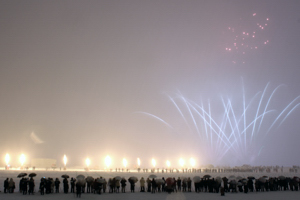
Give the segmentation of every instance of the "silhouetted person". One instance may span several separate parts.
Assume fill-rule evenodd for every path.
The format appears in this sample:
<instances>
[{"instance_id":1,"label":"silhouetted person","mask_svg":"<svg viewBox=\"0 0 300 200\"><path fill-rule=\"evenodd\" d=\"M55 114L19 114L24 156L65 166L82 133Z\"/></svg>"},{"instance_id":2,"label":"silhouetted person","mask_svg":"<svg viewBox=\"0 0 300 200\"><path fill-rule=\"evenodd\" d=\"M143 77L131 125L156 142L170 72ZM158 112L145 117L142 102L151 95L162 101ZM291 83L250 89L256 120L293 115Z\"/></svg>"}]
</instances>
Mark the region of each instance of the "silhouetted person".
<instances>
[{"instance_id":1,"label":"silhouetted person","mask_svg":"<svg viewBox=\"0 0 300 200\"><path fill-rule=\"evenodd\" d=\"M82 190L82 186L78 181L76 184L76 195L77 197L81 197Z\"/></svg>"},{"instance_id":2,"label":"silhouetted person","mask_svg":"<svg viewBox=\"0 0 300 200\"><path fill-rule=\"evenodd\" d=\"M55 192L58 193L59 193L59 190L60 182L58 178L56 178L55 183Z\"/></svg>"},{"instance_id":3,"label":"silhouetted person","mask_svg":"<svg viewBox=\"0 0 300 200\"><path fill-rule=\"evenodd\" d=\"M64 193L68 193L69 186L67 178L64 178L63 183L64 189ZM73 190L73 192L74 192L74 191Z\"/></svg>"},{"instance_id":4,"label":"silhouetted person","mask_svg":"<svg viewBox=\"0 0 300 200\"><path fill-rule=\"evenodd\" d=\"M34 190L35 184L34 183L34 179L31 177L28 184L29 185L29 189L28 194L31 195L29 194L34 194Z\"/></svg>"},{"instance_id":5,"label":"silhouetted person","mask_svg":"<svg viewBox=\"0 0 300 200\"><path fill-rule=\"evenodd\" d=\"M122 190L121 188L123 194L124 192L125 194L126 183L127 181L123 178L122 177L121 184Z\"/></svg>"},{"instance_id":6,"label":"silhouetted person","mask_svg":"<svg viewBox=\"0 0 300 200\"><path fill-rule=\"evenodd\" d=\"M152 193L155 193L157 185L155 179L153 178L151 182L152 189Z\"/></svg>"},{"instance_id":7,"label":"silhouetted person","mask_svg":"<svg viewBox=\"0 0 300 200\"><path fill-rule=\"evenodd\" d=\"M9 185L9 179L7 178L4 182L4 193L7 193Z\"/></svg>"}]
</instances>

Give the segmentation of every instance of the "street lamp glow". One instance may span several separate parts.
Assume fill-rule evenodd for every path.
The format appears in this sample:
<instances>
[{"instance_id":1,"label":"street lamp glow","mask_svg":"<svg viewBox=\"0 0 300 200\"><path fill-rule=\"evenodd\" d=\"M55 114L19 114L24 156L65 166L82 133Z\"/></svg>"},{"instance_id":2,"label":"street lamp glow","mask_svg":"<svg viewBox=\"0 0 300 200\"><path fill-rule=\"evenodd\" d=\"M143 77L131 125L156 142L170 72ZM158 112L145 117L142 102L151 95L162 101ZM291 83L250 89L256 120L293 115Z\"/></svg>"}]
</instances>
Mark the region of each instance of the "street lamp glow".
<instances>
[{"instance_id":1,"label":"street lamp glow","mask_svg":"<svg viewBox=\"0 0 300 200\"><path fill-rule=\"evenodd\" d=\"M181 166L182 167L183 167L185 162L184 161L181 157L179 161L179 162Z\"/></svg>"},{"instance_id":2,"label":"street lamp glow","mask_svg":"<svg viewBox=\"0 0 300 200\"><path fill-rule=\"evenodd\" d=\"M111 164L111 160L110 156L107 155L105 159L105 163L107 167L108 169Z\"/></svg>"},{"instance_id":3,"label":"street lamp glow","mask_svg":"<svg viewBox=\"0 0 300 200\"><path fill-rule=\"evenodd\" d=\"M127 163L127 161L124 157L123 159L123 165L126 169Z\"/></svg>"},{"instance_id":4,"label":"street lamp glow","mask_svg":"<svg viewBox=\"0 0 300 200\"><path fill-rule=\"evenodd\" d=\"M67 163L67 158L65 154L63 159L64 163L65 168Z\"/></svg>"},{"instance_id":5,"label":"street lamp glow","mask_svg":"<svg viewBox=\"0 0 300 200\"><path fill-rule=\"evenodd\" d=\"M90 159L88 157L85 162L86 162L87 167L91 166L90 165Z\"/></svg>"},{"instance_id":6,"label":"street lamp glow","mask_svg":"<svg viewBox=\"0 0 300 200\"><path fill-rule=\"evenodd\" d=\"M137 158L137 163L140 168L140 166L141 162L139 158Z\"/></svg>"},{"instance_id":7,"label":"street lamp glow","mask_svg":"<svg viewBox=\"0 0 300 200\"><path fill-rule=\"evenodd\" d=\"M170 162L171 161L167 160L166 163L168 167L169 169L171 164Z\"/></svg>"},{"instance_id":8,"label":"street lamp glow","mask_svg":"<svg viewBox=\"0 0 300 200\"><path fill-rule=\"evenodd\" d=\"M21 154L20 159L21 166L23 166L25 162L26 158L24 154Z\"/></svg>"},{"instance_id":9,"label":"street lamp glow","mask_svg":"<svg viewBox=\"0 0 300 200\"><path fill-rule=\"evenodd\" d=\"M152 159L152 164L154 168L156 166L156 162L155 159Z\"/></svg>"},{"instance_id":10,"label":"street lamp glow","mask_svg":"<svg viewBox=\"0 0 300 200\"><path fill-rule=\"evenodd\" d=\"M192 167L194 167L196 163L195 160L196 159L190 158L190 163Z\"/></svg>"},{"instance_id":11,"label":"street lamp glow","mask_svg":"<svg viewBox=\"0 0 300 200\"><path fill-rule=\"evenodd\" d=\"M5 159L6 165L8 165L10 160L10 158L9 154L6 154Z\"/></svg>"}]
</instances>

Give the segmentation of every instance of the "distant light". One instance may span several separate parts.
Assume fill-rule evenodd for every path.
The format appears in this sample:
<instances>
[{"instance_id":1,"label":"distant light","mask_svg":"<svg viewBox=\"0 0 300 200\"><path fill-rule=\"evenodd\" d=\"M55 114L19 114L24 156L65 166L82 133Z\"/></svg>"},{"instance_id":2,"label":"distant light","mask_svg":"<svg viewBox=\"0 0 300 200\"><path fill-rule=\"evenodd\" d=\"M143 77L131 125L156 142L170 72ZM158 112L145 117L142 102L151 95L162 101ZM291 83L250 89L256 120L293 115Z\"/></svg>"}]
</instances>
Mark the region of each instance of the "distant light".
<instances>
[{"instance_id":1,"label":"distant light","mask_svg":"<svg viewBox=\"0 0 300 200\"><path fill-rule=\"evenodd\" d=\"M107 155L105 159L105 163L107 167L108 169L109 167L110 166L112 161L111 160L110 156Z\"/></svg>"},{"instance_id":2,"label":"distant light","mask_svg":"<svg viewBox=\"0 0 300 200\"><path fill-rule=\"evenodd\" d=\"M155 159L152 159L152 164L154 168L156 166L156 162Z\"/></svg>"},{"instance_id":3,"label":"distant light","mask_svg":"<svg viewBox=\"0 0 300 200\"><path fill-rule=\"evenodd\" d=\"M139 167L140 167L141 162L139 158L137 158L137 162Z\"/></svg>"},{"instance_id":4,"label":"distant light","mask_svg":"<svg viewBox=\"0 0 300 200\"><path fill-rule=\"evenodd\" d=\"M90 163L90 159L88 157L85 162L86 162L87 167L89 167L91 162Z\"/></svg>"},{"instance_id":5,"label":"distant light","mask_svg":"<svg viewBox=\"0 0 300 200\"><path fill-rule=\"evenodd\" d=\"M21 166L23 166L25 162L26 158L24 154L21 154L20 158Z\"/></svg>"},{"instance_id":6,"label":"distant light","mask_svg":"<svg viewBox=\"0 0 300 200\"><path fill-rule=\"evenodd\" d=\"M166 163L168 167L169 168L171 164L169 160L167 160Z\"/></svg>"},{"instance_id":7,"label":"distant light","mask_svg":"<svg viewBox=\"0 0 300 200\"><path fill-rule=\"evenodd\" d=\"M184 161L181 157L179 161L179 162L181 166L182 167L183 167L185 162Z\"/></svg>"},{"instance_id":8,"label":"distant light","mask_svg":"<svg viewBox=\"0 0 300 200\"><path fill-rule=\"evenodd\" d=\"M6 154L5 159L6 165L8 165L10 160L10 158L9 154Z\"/></svg>"},{"instance_id":9,"label":"distant light","mask_svg":"<svg viewBox=\"0 0 300 200\"><path fill-rule=\"evenodd\" d=\"M126 169L127 163L127 161L124 157L123 159L123 165Z\"/></svg>"},{"instance_id":10,"label":"distant light","mask_svg":"<svg viewBox=\"0 0 300 200\"><path fill-rule=\"evenodd\" d=\"M190 163L192 167L194 167L196 163L195 160L196 159L190 158Z\"/></svg>"},{"instance_id":11,"label":"distant light","mask_svg":"<svg viewBox=\"0 0 300 200\"><path fill-rule=\"evenodd\" d=\"M65 168L67 163L67 158L65 154L63 159L64 163Z\"/></svg>"}]
</instances>

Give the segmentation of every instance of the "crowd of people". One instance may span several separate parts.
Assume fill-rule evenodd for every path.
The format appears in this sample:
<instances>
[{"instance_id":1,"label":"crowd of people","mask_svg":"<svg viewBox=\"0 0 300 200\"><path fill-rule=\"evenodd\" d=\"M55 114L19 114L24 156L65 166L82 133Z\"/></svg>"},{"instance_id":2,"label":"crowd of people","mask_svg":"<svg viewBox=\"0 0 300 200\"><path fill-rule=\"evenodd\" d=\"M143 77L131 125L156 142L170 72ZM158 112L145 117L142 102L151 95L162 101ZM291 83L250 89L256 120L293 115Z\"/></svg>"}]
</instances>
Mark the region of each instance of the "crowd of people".
<instances>
[{"instance_id":1,"label":"crowd of people","mask_svg":"<svg viewBox=\"0 0 300 200\"><path fill-rule=\"evenodd\" d=\"M76 179L72 177L69 182L67 175L63 175L62 186L64 193L75 193L77 197L81 197L81 193L91 193L95 194L110 193L125 193L127 184L128 182L130 186L130 192L132 193L136 192L136 184L139 182L138 192L149 192L153 193L160 192L166 192L170 193L175 192L192 192L192 187L194 192L224 193L229 192L242 192L246 193L251 192L287 190L295 191L299 191L299 178L297 177L289 178L281 176L274 178L270 178L266 176L256 179L250 176L246 178L230 176L229 178L225 177L221 178L222 177L211 178L209 174L202 177L196 176L192 179L190 177L186 178L162 178L157 179L155 175L151 175L146 179L142 178L139 180L135 177L131 177L127 179L118 176L107 180L102 177L93 179L95 178L89 176L85 178L83 175L79 175ZM38 186L38 190L41 195L55 193L59 193L61 184L59 178L48 178L42 177ZM22 177L19 182L19 192L25 195L33 195L35 192L35 181L33 177L28 178ZM14 193L16 187L13 178L7 178L4 182L4 193Z\"/></svg>"}]
</instances>

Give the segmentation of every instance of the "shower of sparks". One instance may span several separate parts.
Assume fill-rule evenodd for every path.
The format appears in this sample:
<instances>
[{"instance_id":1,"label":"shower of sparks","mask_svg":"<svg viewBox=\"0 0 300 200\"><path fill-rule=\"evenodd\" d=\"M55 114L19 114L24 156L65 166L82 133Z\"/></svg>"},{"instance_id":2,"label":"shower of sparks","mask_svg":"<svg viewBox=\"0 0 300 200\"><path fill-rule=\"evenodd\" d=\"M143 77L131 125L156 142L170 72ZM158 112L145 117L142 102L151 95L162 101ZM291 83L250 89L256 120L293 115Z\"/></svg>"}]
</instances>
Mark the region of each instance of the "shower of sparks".
<instances>
[{"instance_id":1,"label":"shower of sparks","mask_svg":"<svg viewBox=\"0 0 300 200\"><path fill-rule=\"evenodd\" d=\"M205 108L203 101L199 104L187 99L182 94L177 94L175 98L168 96L177 110L183 122L191 133L196 135L200 140L199 147L201 152L205 152L205 156L211 158L217 162L220 162L227 155L233 156L243 164L245 163L254 161L260 154L266 141L266 137L270 135L271 130L279 127L300 104L300 96L297 97L282 109L271 108L270 104L274 96L283 85L280 85L270 92L268 83L262 92L258 92L251 98L247 101L244 88L241 92L242 98L241 102L235 103L229 98L221 97L221 104L224 109L217 112L212 112L213 107L209 101ZM171 130L178 132L183 132L180 130L175 130L175 124ZM168 124L166 127L170 128L169 124L164 121L162 122ZM157 117L155 119L161 119Z\"/></svg>"},{"instance_id":2,"label":"shower of sparks","mask_svg":"<svg viewBox=\"0 0 300 200\"><path fill-rule=\"evenodd\" d=\"M252 16L246 17L245 19L241 18L238 23L233 26L228 26L226 31L222 31L225 36L225 45L224 50L230 54L231 61L235 64L242 63L244 64L249 56L253 55L256 50L260 49L269 44L268 33L270 19L266 17L262 17L256 13L253 13Z\"/></svg>"}]
</instances>

